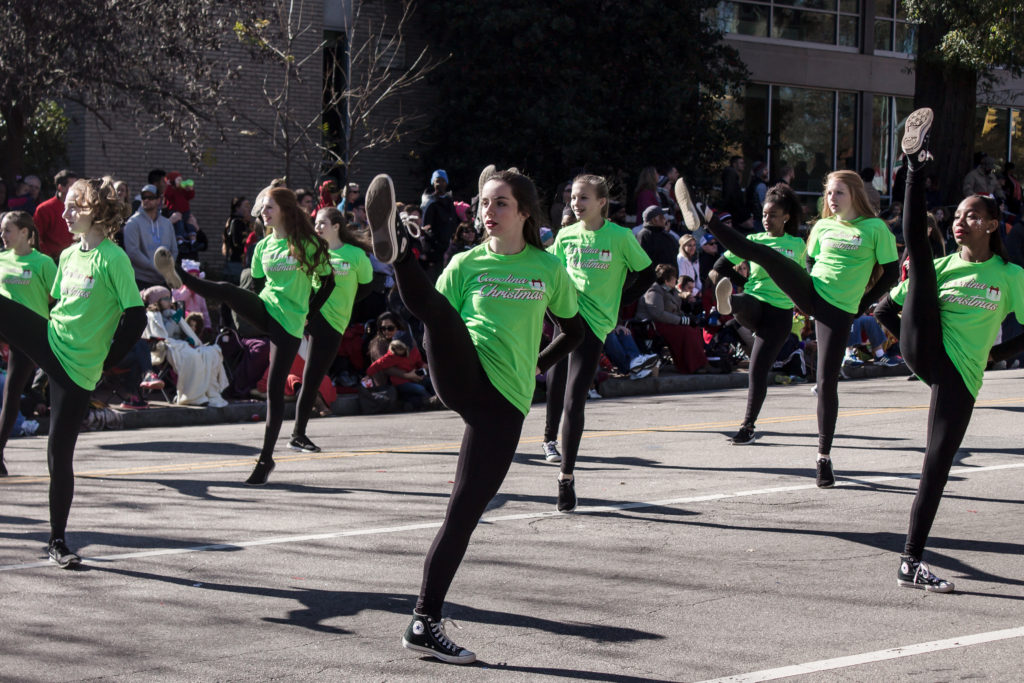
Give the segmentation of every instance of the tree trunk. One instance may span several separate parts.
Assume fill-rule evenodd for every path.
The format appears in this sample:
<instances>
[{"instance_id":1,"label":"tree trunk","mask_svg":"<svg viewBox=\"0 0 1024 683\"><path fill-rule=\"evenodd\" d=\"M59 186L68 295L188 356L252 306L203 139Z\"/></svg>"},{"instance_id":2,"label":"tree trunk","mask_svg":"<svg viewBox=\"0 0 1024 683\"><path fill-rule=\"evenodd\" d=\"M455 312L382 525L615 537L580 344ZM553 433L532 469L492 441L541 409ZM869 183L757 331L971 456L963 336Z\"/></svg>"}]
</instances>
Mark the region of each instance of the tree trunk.
<instances>
[{"instance_id":1,"label":"tree trunk","mask_svg":"<svg viewBox=\"0 0 1024 683\"><path fill-rule=\"evenodd\" d=\"M0 140L0 175L8 189L8 197L13 196L15 185L15 177L26 172L24 168L24 154L26 138L26 118L25 109L20 103L0 108L0 113L6 124L6 136Z\"/></svg>"},{"instance_id":2,"label":"tree trunk","mask_svg":"<svg viewBox=\"0 0 1024 683\"><path fill-rule=\"evenodd\" d=\"M945 204L957 204L962 198L962 180L973 166L978 77L978 71L942 61L938 53L940 43L947 30L943 22L930 22L919 25L918 52L915 69L915 108L931 107L936 115L931 131L929 147L936 158L935 171Z\"/></svg>"}]
</instances>

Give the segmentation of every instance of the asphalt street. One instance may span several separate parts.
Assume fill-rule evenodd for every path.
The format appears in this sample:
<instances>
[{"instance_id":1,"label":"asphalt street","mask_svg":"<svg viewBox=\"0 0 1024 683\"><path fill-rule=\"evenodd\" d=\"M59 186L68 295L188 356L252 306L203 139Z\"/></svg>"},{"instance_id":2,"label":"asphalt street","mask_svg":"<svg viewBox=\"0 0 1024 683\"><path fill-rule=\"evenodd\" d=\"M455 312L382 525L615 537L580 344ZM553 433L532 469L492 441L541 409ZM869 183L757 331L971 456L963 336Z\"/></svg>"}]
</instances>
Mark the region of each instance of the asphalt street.
<instances>
[{"instance_id":1,"label":"asphalt street","mask_svg":"<svg viewBox=\"0 0 1024 683\"><path fill-rule=\"evenodd\" d=\"M555 513L556 468L540 456L544 406L533 406L510 475L479 526L448 596L449 635L479 656L477 664L462 668L419 657L399 645L419 589L423 557L443 516L455 469L462 422L451 412L311 420L309 436L325 450L317 455L279 451L277 469L264 489L243 486L261 439L262 423L82 434L76 457L76 494L67 540L87 560L79 571L63 571L45 561L48 521L45 438L12 439L5 453L12 476L0 482L0 680L444 680L753 681L793 676L804 681L972 680L1017 681L1024 658L1024 419L1024 371L989 372L933 528L926 559L937 575L956 582L956 593L943 596L897 587L895 575L924 446L928 391L920 382L889 378L840 383L840 419L833 454L839 487L821 491L814 486L815 400L806 384L771 388L753 447L735 447L726 442L742 418L745 389L591 401L577 471L578 512Z\"/></svg>"}]
</instances>

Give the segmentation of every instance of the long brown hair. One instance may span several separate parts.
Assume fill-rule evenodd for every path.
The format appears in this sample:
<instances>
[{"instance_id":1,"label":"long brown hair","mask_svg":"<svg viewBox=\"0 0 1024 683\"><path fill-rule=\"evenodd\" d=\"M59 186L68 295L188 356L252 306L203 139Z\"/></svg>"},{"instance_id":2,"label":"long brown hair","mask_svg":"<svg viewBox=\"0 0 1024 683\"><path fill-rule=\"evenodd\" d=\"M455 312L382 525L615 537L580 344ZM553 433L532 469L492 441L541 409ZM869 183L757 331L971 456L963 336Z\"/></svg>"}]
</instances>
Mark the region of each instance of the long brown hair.
<instances>
[{"instance_id":1,"label":"long brown hair","mask_svg":"<svg viewBox=\"0 0 1024 683\"><path fill-rule=\"evenodd\" d=\"M523 235L526 242L539 249L544 249L540 236L540 223L544 214L541 211L536 187L531 179L515 170L510 169L493 173L487 178L488 182L492 180L503 182L510 186L513 197L516 201L519 212L524 213L527 217L523 227Z\"/></svg>"},{"instance_id":2,"label":"long brown hair","mask_svg":"<svg viewBox=\"0 0 1024 683\"><path fill-rule=\"evenodd\" d=\"M268 194L278 207L281 213L281 219L287 232L287 239L291 256L296 259L307 274L312 275L323 265L329 263L329 258L326 243L317 236L314 230L311 217L299 206L295 193L291 189L279 187L271 189ZM314 245L312 256L307 254L308 245Z\"/></svg>"},{"instance_id":3,"label":"long brown hair","mask_svg":"<svg viewBox=\"0 0 1024 683\"><path fill-rule=\"evenodd\" d=\"M852 201L852 206L858 217L876 217L877 215L871 205L866 193L863 179L856 172L849 170L841 170L829 173L825 178L824 187L827 191L828 184L833 181L840 182L845 185L850 193ZM821 218L829 218L834 216L826 200L822 208Z\"/></svg>"},{"instance_id":4,"label":"long brown hair","mask_svg":"<svg viewBox=\"0 0 1024 683\"><path fill-rule=\"evenodd\" d=\"M370 252L372 248L370 241L365 235L355 230L347 222L343 213L335 207L326 207L319 210L316 215L317 219L323 218L327 220L330 224L338 226L338 237L343 243L359 247L365 251Z\"/></svg>"}]
</instances>

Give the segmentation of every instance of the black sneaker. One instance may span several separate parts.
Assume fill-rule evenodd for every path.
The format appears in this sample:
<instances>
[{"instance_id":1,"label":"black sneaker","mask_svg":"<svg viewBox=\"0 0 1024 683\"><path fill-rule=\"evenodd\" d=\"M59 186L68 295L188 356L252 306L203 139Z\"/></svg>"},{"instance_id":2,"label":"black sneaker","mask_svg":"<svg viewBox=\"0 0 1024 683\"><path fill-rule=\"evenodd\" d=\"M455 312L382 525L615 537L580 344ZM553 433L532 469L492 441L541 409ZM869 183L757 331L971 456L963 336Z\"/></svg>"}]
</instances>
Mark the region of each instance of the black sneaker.
<instances>
[{"instance_id":1,"label":"black sneaker","mask_svg":"<svg viewBox=\"0 0 1024 683\"><path fill-rule=\"evenodd\" d=\"M0 477L7 477L8 475L8 471L3 460L4 459L0 459Z\"/></svg>"},{"instance_id":2,"label":"black sneaker","mask_svg":"<svg viewBox=\"0 0 1024 683\"><path fill-rule=\"evenodd\" d=\"M817 472L816 483L819 488L830 488L835 486L835 479L831 459L819 458L817 461Z\"/></svg>"},{"instance_id":3,"label":"black sneaker","mask_svg":"<svg viewBox=\"0 0 1024 683\"><path fill-rule=\"evenodd\" d=\"M63 539L54 539L49 542L48 549L48 556L50 561L55 563L63 569L72 569L81 564L81 558L70 550Z\"/></svg>"},{"instance_id":4,"label":"black sneaker","mask_svg":"<svg viewBox=\"0 0 1024 683\"><path fill-rule=\"evenodd\" d=\"M576 508L577 502L574 486L574 478L572 479L558 479L558 489L556 509L560 512L571 512Z\"/></svg>"},{"instance_id":5,"label":"black sneaker","mask_svg":"<svg viewBox=\"0 0 1024 683\"><path fill-rule=\"evenodd\" d=\"M931 592L944 593L954 592L954 583L943 580L931 573L927 565L904 554L901 558L901 563L897 575L897 586L921 589Z\"/></svg>"},{"instance_id":6,"label":"black sneaker","mask_svg":"<svg viewBox=\"0 0 1024 683\"><path fill-rule=\"evenodd\" d=\"M909 115L906 121L904 135L901 142L902 149L911 163L911 167L919 166L929 160L931 156L927 150L927 146L930 128L935 117L931 108L923 108L915 111Z\"/></svg>"},{"instance_id":7,"label":"black sneaker","mask_svg":"<svg viewBox=\"0 0 1024 683\"><path fill-rule=\"evenodd\" d=\"M443 622L439 622L428 616L418 614L414 612L413 617L402 639L403 646L408 649L430 655L444 662L456 664L468 664L476 661L476 654L453 643L446 635Z\"/></svg>"},{"instance_id":8,"label":"black sneaker","mask_svg":"<svg viewBox=\"0 0 1024 683\"><path fill-rule=\"evenodd\" d=\"M272 460L261 460L257 461L256 465L250 476L245 482L246 485L255 486L261 486L266 484L271 473L276 468L276 463Z\"/></svg>"},{"instance_id":9,"label":"black sneaker","mask_svg":"<svg viewBox=\"0 0 1024 683\"><path fill-rule=\"evenodd\" d=\"M753 443L757 438L754 431L754 428L743 425L733 438L732 436L731 443L734 445L748 445Z\"/></svg>"},{"instance_id":10,"label":"black sneaker","mask_svg":"<svg viewBox=\"0 0 1024 683\"><path fill-rule=\"evenodd\" d=\"M289 447L293 450L308 453L318 453L322 450L304 435L293 435L289 443Z\"/></svg>"},{"instance_id":11,"label":"black sneaker","mask_svg":"<svg viewBox=\"0 0 1024 683\"><path fill-rule=\"evenodd\" d=\"M387 174L379 174L371 181L365 196L365 206L370 227L374 256L383 263L392 264L411 250L411 239L419 235L410 233L410 229L399 223L396 217L396 205L393 181Z\"/></svg>"}]
</instances>

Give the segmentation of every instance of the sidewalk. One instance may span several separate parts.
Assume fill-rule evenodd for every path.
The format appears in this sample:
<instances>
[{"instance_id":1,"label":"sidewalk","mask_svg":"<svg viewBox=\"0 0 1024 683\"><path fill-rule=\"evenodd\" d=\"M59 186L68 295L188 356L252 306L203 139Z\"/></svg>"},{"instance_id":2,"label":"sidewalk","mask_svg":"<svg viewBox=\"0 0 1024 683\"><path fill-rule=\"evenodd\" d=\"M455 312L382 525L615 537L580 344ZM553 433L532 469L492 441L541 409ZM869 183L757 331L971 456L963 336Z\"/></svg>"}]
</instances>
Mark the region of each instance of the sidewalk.
<instances>
[{"instance_id":1,"label":"sidewalk","mask_svg":"<svg viewBox=\"0 0 1024 683\"><path fill-rule=\"evenodd\" d=\"M263 421L266 415L266 404L263 400L235 401L222 408L211 408L199 406L182 406L150 400L150 409L134 411L120 411L124 429L190 426ZM719 389L744 388L749 383L746 371L735 371L729 374L681 375L669 369L663 369L658 377L651 376L640 380L610 379L601 384L600 392L604 398L695 392ZM888 368L866 364L862 366L844 368L849 381L878 377L905 376L910 374L906 366ZM343 394L331 405L334 415L355 415L361 412L356 394ZM294 419L295 402L287 402L285 408L285 421Z\"/></svg>"}]
</instances>

